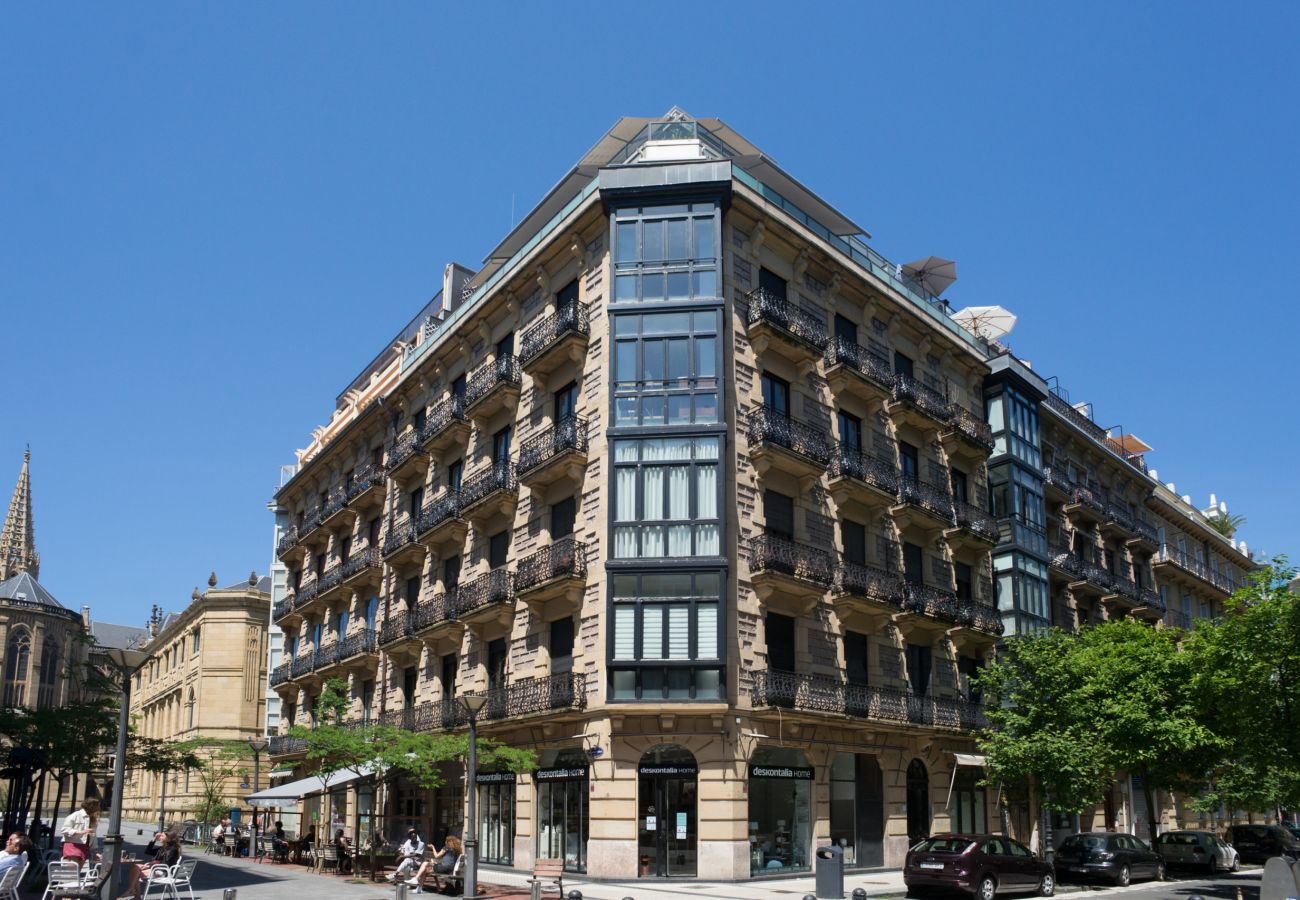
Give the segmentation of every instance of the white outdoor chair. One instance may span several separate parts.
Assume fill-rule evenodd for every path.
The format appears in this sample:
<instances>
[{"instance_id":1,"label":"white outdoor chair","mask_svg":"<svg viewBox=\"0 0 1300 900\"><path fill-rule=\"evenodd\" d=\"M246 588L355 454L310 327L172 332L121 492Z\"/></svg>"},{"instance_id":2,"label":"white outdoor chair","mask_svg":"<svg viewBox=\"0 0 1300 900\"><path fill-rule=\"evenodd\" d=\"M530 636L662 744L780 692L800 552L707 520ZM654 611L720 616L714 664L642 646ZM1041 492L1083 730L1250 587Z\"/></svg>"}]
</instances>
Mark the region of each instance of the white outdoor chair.
<instances>
[{"instance_id":1,"label":"white outdoor chair","mask_svg":"<svg viewBox=\"0 0 1300 900\"><path fill-rule=\"evenodd\" d=\"M25 864L21 866L13 866L6 870L0 878L0 900L18 900L17 887L25 874L29 864Z\"/></svg>"},{"instance_id":2,"label":"white outdoor chair","mask_svg":"<svg viewBox=\"0 0 1300 900\"><path fill-rule=\"evenodd\" d=\"M81 870L80 875L80 879L82 886L92 883L96 880L101 870L101 863L95 862L96 863L84 865Z\"/></svg>"},{"instance_id":3,"label":"white outdoor chair","mask_svg":"<svg viewBox=\"0 0 1300 900\"><path fill-rule=\"evenodd\" d=\"M197 859L183 859L169 869L164 866L154 866L141 898L145 900L156 885L164 897L169 896L179 900L181 888L185 890L190 900L194 900L191 878L197 865Z\"/></svg>"},{"instance_id":4,"label":"white outdoor chair","mask_svg":"<svg viewBox=\"0 0 1300 900\"><path fill-rule=\"evenodd\" d=\"M79 866L74 862L65 862L61 861L52 861L47 864L47 884L41 900L49 900L56 889L72 887L77 888L81 886Z\"/></svg>"}]
</instances>

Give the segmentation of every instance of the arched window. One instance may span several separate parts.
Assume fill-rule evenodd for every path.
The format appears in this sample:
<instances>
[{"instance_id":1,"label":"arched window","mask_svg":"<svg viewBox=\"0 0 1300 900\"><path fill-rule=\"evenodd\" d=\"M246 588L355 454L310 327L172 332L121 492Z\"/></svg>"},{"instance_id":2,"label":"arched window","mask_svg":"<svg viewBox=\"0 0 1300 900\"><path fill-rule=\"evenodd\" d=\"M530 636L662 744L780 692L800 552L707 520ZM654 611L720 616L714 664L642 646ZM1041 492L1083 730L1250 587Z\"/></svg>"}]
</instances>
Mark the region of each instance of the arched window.
<instances>
[{"instance_id":1,"label":"arched window","mask_svg":"<svg viewBox=\"0 0 1300 900\"><path fill-rule=\"evenodd\" d=\"M38 704L41 709L55 708L58 704L57 692L58 692L60 656L58 643L54 636L47 634L42 643L42 651L39 675L39 694Z\"/></svg>"},{"instance_id":2,"label":"arched window","mask_svg":"<svg viewBox=\"0 0 1300 900\"><path fill-rule=\"evenodd\" d=\"M31 649L31 637L27 629L17 628L11 634L7 644L3 706L12 707L25 705Z\"/></svg>"},{"instance_id":3,"label":"arched window","mask_svg":"<svg viewBox=\"0 0 1300 900\"><path fill-rule=\"evenodd\" d=\"M187 728L192 729L195 727L195 712L196 702L193 687L188 692L187 709Z\"/></svg>"},{"instance_id":4,"label":"arched window","mask_svg":"<svg viewBox=\"0 0 1300 900\"><path fill-rule=\"evenodd\" d=\"M913 758L908 767L906 777L906 810L909 846L929 836L931 822L928 772L922 760Z\"/></svg>"}]
</instances>

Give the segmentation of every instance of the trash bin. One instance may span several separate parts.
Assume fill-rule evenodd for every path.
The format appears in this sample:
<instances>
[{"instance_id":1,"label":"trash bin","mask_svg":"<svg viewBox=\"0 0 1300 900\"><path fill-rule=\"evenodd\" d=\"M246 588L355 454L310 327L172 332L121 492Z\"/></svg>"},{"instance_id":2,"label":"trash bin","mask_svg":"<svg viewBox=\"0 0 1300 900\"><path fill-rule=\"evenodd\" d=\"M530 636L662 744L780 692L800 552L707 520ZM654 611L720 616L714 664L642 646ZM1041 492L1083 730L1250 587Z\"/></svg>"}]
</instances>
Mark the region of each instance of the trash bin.
<instances>
[{"instance_id":1,"label":"trash bin","mask_svg":"<svg viewBox=\"0 0 1300 900\"><path fill-rule=\"evenodd\" d=\"M841 900L844 895L844 869L843 848L833 845L816 847L815 893L818 900Z\"/></svg>"}]
</instances>

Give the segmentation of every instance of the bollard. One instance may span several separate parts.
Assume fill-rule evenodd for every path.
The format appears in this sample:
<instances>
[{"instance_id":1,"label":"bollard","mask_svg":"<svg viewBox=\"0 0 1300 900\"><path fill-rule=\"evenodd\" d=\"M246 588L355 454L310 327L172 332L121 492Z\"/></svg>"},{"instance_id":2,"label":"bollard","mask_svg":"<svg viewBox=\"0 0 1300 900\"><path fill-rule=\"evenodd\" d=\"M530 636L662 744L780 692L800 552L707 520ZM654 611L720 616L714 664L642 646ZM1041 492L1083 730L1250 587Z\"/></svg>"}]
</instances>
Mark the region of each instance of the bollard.
<instances>
[{"instance_id":1,"label":"bollard","mask_svg":"<svg viewBox=\"0 0 1300 900\"><path fill-rule=\"evenodd\" d=\"M396 900L407 900L409 888L409 886L403 881L399 879L396 885L395 894Z\"/></svg>"},{"instance_id":2,"label":"bollard","mask_svg":"<svg viewBox=\"0 0 1300 900\"><path fill-rule=\"evenodd\" d=\"M817 900L817 898L812 894L806 894L801 900Z\"/></svg>"},{"instance_id":3,"label":"bollard","mask_svg":"<svg viewBox=\"0 0 1300 900\"><path fill-rule=\"evenodd\" d=\"M863 888L855 888L852 893L852 900L866 900L867 894L866 890Z\"/></svg>"},{"instance_id":4,"label":"bollard","mask_svg":"<svg viewBox=\"0 0 1300 900\"><path fill-rule=\"evenodd\" d=\"M530 883L530 900L542 900L542 891L543 885L541 881L537 879L533 879Z\"/></svg>"},{"instance_id":5,"label":"bollard","mask_svg":"<svg viewBox=\"0 0 1300 900\"><path fill-rule=\"evenodd\" d=\"M567 896L567 900L583 900L583 896L580 890L574 889L569 891Z\"/></svg>"},{"instance_id":6,"label":"bollard","mask_svg":"<svg viewBox=\"0 0 1300 900\"><path fill-rule=\"evenodd\" d=\"M237 889L233 888L228 888L223 890L223 900L236 900L237 894Z\"/></svg>"}]
</instances>

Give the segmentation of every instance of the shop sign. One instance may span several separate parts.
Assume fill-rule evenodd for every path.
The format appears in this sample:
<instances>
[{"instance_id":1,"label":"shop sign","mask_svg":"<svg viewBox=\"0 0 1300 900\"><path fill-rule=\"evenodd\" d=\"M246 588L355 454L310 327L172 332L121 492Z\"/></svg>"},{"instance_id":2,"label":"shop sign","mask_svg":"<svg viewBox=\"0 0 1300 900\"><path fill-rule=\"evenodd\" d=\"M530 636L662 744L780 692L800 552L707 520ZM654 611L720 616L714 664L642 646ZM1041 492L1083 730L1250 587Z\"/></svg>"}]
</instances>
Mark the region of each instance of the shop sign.
<instances>
[{"instance_id":1,"label":"shop sign","mask_svg":"<svg viewBox=\"0 0 1300 900\"><path fill-rule=\"evenodd\" d=\"M814 780L814 771L812 767L770 766L762 765L749 765L749 778L774 778L804 780Z\"/></svg>"},{"instance_id":2,"label":"shop sign","mask_svg":"<svg viewBox=\"0 0 1300 900\"><path fill-rule=\"evenodd\" d=\"M589 771L587 767L565 767L538 769L533 776L535 781L581 780L587 778Z\"/></svg>"},{"instance_id":3,"label":"shop sign","mask_svg":"<svg viewBox=\"0 0 1300 900\"><path fill-rule=\"evenodd\" d=\"M509 772L487 773L476 773L476 783L482 784L499 783L515 783L516 779L515 773Z\"/></svg>"},{"instance_id":4,"label":"shop sign","mask_svg":"<svg viewBox=\"0 0 1300 900\"><path fill-rule=\"evenodd\" d=\"M640 776L694 776L698 774L698 765L683 764L685 765L641 765L638 770Z\"/></svg>"}]
</instances>

